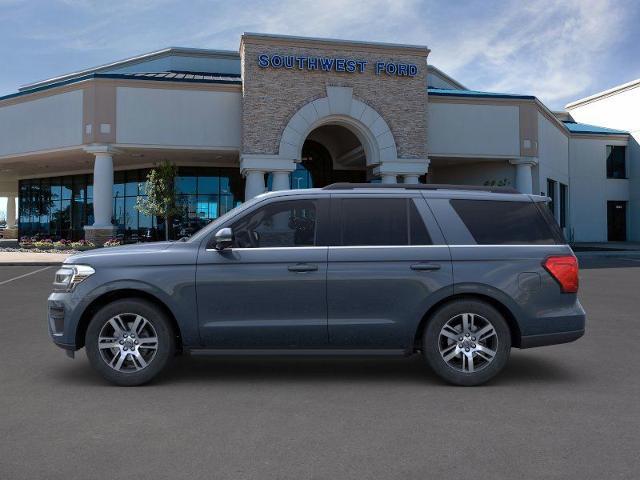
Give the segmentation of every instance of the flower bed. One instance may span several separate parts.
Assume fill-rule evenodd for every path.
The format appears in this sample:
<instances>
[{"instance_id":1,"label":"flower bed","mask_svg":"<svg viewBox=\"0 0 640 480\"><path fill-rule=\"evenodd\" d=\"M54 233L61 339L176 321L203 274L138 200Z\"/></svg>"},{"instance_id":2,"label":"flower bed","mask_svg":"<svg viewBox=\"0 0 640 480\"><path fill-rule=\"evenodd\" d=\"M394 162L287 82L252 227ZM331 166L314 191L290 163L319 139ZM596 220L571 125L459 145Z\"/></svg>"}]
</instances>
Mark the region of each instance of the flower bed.
<instances>
[{"instance_id":1,"label":"flower bed","mask_svg":"<svg viewBox=\"0 0 640 480\"><path fill-rule=\"evenodd\" d=\"M43 239L31 237L22 237L19 242L19 249L6 249L3 251L31 251L40 252L55 251L53 252L83 251L92 249L97 247L94 243L84 240L77 241L63 240L54 241L50 239Z\"/></svg>"}]
</instances>

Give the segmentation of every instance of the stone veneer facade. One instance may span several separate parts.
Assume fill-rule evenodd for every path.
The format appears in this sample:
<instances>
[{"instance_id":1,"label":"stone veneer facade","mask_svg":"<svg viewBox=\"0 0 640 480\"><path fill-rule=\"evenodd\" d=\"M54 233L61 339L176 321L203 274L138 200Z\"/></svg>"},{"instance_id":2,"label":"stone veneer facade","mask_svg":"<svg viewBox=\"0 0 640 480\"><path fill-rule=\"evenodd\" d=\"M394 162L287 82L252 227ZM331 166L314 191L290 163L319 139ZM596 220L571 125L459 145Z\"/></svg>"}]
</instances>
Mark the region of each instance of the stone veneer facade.
<instances>
[{"instance_id":1,"label":"stone veneer facade","mask_svg":"<svg viewBox=\"0 0 640 480\"><path fill-rule=\"evenodd\" d=\"M277 155L282 134L292 116L305 105L312 101L327 96L327 86L349 87L353 88L353 98L363 102L376 111L388 124L396 143L398 158L407 159L426 159L427 75L428 48L291 38L277 38L260 35L244 34L240 48L243 84L242 127L242 154ZM314 71L282 68L260 67L257 60L260 54L271 54L340 58L368 61L364 73L351 73L331 71ZM412 64L417 65L417 73L414 77L402 76L390 76L385 73L375 74L375 63L379 61Z\"/></svg>"}]
</instances>

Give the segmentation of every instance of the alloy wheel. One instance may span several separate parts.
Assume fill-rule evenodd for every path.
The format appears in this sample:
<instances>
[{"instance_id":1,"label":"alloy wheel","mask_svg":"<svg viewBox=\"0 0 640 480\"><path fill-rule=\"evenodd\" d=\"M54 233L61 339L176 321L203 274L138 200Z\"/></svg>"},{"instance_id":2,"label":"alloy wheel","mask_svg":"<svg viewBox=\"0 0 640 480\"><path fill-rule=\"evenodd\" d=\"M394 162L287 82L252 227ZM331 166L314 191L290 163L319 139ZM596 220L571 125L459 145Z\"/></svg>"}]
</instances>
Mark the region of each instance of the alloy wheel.
<instances>
[{"instance_id":1,"label":"alloy wheel","mask_svg":"<svg viewBox=\"0 0 640 480\"><path fill-rule=\"evenodd\" d=\"M438 341L439 351L442 358L449 367L464 373L474 373L487 367L495 358L498 348L498 336L494 327L488 319L480 315L472 313L461 313L451 318L445 323L440 332Z\"/></svg>"},{"instance_id":2,"label":"alloy wheel","mask_svg":"<svg viewBox=\"0 0 640 480\"><path fill-rule=\"evenodd\" d=\"M98 347L102 360L111 368L122 373L130 373L142 370L152 362L158 349L158 337L155 329L149 321L140 315L131 313L125 313L114 316L103 325L98 338Z\"/></svg>"}]
</instances>

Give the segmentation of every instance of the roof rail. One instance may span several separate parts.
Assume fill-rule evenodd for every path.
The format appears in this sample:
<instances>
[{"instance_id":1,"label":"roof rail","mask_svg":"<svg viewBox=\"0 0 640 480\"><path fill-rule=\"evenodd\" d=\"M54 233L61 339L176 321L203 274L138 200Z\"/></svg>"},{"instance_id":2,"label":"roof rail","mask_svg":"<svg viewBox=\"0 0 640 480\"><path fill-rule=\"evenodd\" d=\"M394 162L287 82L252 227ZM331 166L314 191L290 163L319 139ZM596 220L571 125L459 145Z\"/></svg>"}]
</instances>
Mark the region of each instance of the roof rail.
<instances>
[{"instance_id":1,"label":"roof rail","mask_svg":"<svg viewBox=\"0 0 640 480\"><path fill-rule=\"evenodd\" d=\"M473 191L480 191L493 193L512 194L516 194L521 193L511 187L485 186L454 185L442 184L390 184L368 183L335 183L323 187L323 190L342 190L365 189L397 189L420 190L450 190Z\"/></svg>"}]
</instances>

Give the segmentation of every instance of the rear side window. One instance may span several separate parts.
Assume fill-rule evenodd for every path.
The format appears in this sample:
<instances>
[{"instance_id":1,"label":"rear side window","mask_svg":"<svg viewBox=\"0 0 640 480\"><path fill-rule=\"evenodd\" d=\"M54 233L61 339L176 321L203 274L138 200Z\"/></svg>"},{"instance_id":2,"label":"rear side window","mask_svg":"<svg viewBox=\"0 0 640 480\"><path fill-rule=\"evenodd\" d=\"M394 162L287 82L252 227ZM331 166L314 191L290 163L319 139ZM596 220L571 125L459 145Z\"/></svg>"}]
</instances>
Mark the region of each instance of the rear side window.
<instances>
[{"instance_id":1,"label":"rear side window","mask_svg":"<svg viewBox=\"0 0 640 480\"><path fill-rule=\"evenodd\" d=\"M539 244L555 244L560 242L556 230L550 225L534 202L517 202L509 201L450 199L451 205L467 228L478 245Z\"/></svg>"},{"instance_id":2,"label":"rear side window","mask_svg":"<svg viewBox=\"0 0 640 480\"><path fill-rule=\"evenodd\" d=\"M342 200L341 229L341 245L349 246L418 245L430 245L432 242L422 219L413 201L405 198L356 198Z\"/></svg>"}]
</instances>

